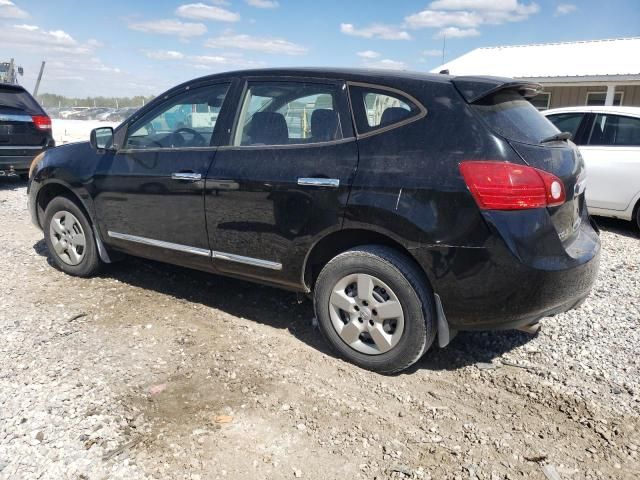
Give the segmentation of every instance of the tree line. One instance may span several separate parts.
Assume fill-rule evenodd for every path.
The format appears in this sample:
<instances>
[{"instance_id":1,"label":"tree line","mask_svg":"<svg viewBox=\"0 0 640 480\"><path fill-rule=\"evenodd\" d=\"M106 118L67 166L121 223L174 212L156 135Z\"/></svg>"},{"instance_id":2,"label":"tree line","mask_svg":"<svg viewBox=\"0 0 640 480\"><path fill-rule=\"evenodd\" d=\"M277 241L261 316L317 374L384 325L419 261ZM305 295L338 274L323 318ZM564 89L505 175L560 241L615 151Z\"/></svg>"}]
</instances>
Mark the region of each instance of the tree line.
<instances>
[{"instance_id":1,"label":"tree line","mask_svg":"<svg viewBox=\"0 0 640 480\"><path fill-rule=\"evenodd\" d=\"M138 107L143 106L154 98L153 96L115 97L101 97L71 98L54 94L45 93L38 95L38 100L41 105L46 108L67 107L110 107L115 108Z\"/></svg>"}]
</instances>

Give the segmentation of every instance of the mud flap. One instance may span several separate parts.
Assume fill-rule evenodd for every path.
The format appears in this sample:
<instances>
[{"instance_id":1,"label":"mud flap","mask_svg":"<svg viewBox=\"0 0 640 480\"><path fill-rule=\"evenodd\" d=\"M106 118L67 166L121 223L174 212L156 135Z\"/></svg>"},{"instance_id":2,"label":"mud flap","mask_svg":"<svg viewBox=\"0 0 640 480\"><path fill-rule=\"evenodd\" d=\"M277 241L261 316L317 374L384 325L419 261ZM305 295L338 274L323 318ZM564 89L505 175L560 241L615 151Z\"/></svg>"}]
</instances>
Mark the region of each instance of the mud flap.
<instances>
[{"instance_id":1,"label":"mud flap","mask_svg":"<svg viewBox=\"0 0 640 480\"><path fill-rule=\"evenodd\" d=\"M437 321L438 339L438 345L441 349L447 346L456 335L457 331L449 328L449 326L445 316L441 300L438 294L434 294L436 306Z\"/></svg>"}]
</instances>

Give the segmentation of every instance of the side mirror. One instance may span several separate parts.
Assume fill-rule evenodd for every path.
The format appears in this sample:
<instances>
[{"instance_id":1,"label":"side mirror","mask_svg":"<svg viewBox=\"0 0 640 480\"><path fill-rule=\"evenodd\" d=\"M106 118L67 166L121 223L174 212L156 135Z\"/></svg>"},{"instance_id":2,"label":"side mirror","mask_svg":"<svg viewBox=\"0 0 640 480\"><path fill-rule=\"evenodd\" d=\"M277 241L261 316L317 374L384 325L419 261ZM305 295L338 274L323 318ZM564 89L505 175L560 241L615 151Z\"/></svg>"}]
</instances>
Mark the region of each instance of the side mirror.
<instances>
[{"instance_id":1,"label":"side mirror","mask_svg":"<svg viewBox=\"0 0 640 480\"><path fill-rule=\"evenodd\" d=\"M90 145L95 149L100 150L109 149L113 149L113 145L114 131L112 127L101 127L92 130L90 136Z\"/></svg>"}]
</instances>

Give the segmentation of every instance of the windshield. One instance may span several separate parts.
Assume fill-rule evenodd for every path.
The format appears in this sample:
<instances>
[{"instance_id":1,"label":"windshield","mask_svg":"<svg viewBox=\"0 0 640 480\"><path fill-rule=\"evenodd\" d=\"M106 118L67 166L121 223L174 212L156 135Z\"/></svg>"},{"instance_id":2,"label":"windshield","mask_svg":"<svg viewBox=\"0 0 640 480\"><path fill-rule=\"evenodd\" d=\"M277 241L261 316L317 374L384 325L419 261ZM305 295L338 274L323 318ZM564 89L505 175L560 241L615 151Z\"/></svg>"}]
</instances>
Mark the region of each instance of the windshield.
<instances>
[{"instance_id":1,"label":"windshield","mask_svg":"<svg viewBox=\"0 0 640 480\"><path fill-rule=\"evenodd\" d=\"M524 143L537 144L549 137L560 132L552 123L539 113L534 106L517 92L508 90L498 92L490 97L482 99L472 105L473 109L478 112L491 129L506 139Z\"/></svg>"}]
</instances>

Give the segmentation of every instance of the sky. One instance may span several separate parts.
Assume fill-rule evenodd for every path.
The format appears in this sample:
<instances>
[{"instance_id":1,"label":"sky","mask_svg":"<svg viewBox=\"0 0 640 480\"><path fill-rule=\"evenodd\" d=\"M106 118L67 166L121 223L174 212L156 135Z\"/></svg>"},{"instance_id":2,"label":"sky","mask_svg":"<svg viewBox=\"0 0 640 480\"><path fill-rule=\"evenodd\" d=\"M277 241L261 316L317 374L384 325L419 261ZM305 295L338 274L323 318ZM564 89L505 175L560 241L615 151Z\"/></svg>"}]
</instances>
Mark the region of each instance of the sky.
<instances>
[{"instance_id":1,"label":"sky","mask_svg":"<svg viewBox=\"0 0 640 480\"><path fill-rule=\"evenodd\" d=\"M40 91L74 97L156 95L181 82L212 73L249 68L296 66L362 67L428 71L437 67L447 61L478 47L571 41L640 36L640 0L392 0L104 0L0 0L0 61L7 61L13 56L26 73L19 82L32 91L42 60L47 63Z\"/></svg>"}]
</instances>

